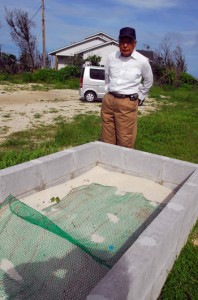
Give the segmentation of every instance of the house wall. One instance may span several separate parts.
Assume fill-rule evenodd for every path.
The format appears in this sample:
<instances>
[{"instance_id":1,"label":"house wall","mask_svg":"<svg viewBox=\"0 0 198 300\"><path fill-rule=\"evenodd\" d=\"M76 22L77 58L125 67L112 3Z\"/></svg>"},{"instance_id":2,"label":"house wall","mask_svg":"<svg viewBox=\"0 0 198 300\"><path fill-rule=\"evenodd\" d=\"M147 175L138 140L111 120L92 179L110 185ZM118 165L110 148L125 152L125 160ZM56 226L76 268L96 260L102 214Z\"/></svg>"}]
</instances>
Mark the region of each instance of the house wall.
<instances>
[{"instance_id":1,"label":"house wall","mask_svg":"<svg viewBox=\"0 0 198 300\"><path fill-rule=\"evenodd\" d=\"M118 46L114 45L108 45L108 46L88 51L86 51L83 55L83 59L85 59L89 56L91 55L92 57L92 55L101 56L102 58L100 63L101 65L105 65L106 63L107 57L110 53L118 50L119 48Z\"/></svg>"}]
</instances>

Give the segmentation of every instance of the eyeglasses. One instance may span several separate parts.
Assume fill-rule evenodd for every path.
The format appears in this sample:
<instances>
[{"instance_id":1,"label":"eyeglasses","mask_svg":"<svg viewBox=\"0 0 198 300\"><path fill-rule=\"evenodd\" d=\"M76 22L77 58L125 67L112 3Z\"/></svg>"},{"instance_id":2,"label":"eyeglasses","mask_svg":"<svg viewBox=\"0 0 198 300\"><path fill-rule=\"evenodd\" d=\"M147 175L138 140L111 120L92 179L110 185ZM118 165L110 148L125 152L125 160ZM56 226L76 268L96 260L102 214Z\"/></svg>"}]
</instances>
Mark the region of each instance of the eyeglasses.
<instances>
[{"instance_id":1,"label":"eyeglasses","mask_svg":"<svg viewBox=\"0 0 198 300\"><path fill-rule=\"evenodd\" d=\"M120 39L119 42L120 45L128 44L127 45L131 44L135 44L137 42L135 40L129 39Z\"/></svg>"}]
</instances>

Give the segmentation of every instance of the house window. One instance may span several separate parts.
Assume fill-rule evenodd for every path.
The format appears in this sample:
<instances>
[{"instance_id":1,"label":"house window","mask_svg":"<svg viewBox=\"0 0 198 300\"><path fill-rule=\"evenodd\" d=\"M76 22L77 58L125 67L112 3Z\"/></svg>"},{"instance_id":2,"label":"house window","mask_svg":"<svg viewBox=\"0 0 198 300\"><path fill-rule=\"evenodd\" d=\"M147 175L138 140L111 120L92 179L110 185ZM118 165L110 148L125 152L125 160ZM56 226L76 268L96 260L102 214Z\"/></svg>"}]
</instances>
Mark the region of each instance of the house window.
<instances>
[{"instance_id":1,"label":"house window","mask_svg":"<svg viewBox=\"0 0 198 300\"><path fill-rule=\"evenodd\" d=\"M90 78L92 79L101 80L105 80L105 72L104 70L96 69L90 69Z\"/></svg>"}]
</instances>

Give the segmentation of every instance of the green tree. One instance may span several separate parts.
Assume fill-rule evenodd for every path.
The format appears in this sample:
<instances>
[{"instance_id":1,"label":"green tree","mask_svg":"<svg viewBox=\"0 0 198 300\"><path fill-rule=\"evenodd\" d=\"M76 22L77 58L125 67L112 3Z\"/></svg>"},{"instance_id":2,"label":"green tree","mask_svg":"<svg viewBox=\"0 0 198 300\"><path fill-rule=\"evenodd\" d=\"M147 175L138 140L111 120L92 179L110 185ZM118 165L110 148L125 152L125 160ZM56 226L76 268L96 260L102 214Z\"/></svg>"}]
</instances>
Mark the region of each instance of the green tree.
<instances>
[{"instance_id":1,"label":"green tree","mask_svg":"<svg viewBox=\"0 0 198 300\"><path fill-rule=\"evenodd\" d=\"M84 61L85 62L90 62L91 64L91 65L95 66L99 66L100 65L101 57L102 56L93 55L91 55L87 57Z\"/></svg>"}]
</instances>

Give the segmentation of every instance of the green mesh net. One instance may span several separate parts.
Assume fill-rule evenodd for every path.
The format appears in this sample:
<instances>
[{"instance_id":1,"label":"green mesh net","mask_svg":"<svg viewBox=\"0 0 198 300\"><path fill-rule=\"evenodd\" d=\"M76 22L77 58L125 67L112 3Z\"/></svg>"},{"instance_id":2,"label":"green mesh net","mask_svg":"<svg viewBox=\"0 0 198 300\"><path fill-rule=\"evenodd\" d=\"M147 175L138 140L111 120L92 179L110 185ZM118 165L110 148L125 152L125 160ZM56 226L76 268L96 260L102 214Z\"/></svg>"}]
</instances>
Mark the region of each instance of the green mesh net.
<instances>
[{"instance_id":1,"label":"green mesh net","mask_svg":"<svg viewBox=\"0 0 198 300\"><path fill-rule=\"evenodd\" d=\"M94 183L89 185L75 188L59 202L39 212L11 196L6 199L0 206L0 298L7 299L84 299L89 292L132 244L144 229L161 209L162 205L154 204L147 200L139 193L119 193L115 187L104 186Z\"/></svg>"}]
</instances>

